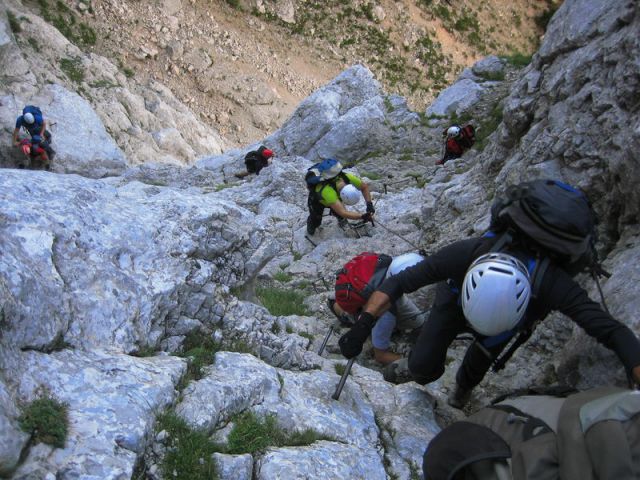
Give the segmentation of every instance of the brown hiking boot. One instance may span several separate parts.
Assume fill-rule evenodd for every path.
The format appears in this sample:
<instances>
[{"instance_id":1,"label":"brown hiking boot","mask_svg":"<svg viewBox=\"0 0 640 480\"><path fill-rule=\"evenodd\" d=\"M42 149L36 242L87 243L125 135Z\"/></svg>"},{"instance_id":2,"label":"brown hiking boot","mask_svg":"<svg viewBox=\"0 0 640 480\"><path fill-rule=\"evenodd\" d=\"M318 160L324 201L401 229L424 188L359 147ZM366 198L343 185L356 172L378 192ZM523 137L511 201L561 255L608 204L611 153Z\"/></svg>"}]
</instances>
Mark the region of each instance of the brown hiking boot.
<instances>
[{"instance_id":1,"label":"brown hiking boot","mask_svg":"<svg viewBox=\"0 0 640 480\"><path fill-rule=\"evenodd\" d=\"M402 358L387 365L383 370L383 378L387 381L396 384L401 384L413 381L413 378L408 368L408 358Z\"/></svg>"},{"instance_id":2,"label":"brown hiking boot","mask_svg":"<svg viewBox=\"0 0 640 480\"><path fill-rule=\"evenodd\" d=\"M466 390L462 388L456 383L454 390L450 394L446 402L451 406L458 409L462 409L469 401L471 397L472 390Z\"/></svg>"}]
</instances>

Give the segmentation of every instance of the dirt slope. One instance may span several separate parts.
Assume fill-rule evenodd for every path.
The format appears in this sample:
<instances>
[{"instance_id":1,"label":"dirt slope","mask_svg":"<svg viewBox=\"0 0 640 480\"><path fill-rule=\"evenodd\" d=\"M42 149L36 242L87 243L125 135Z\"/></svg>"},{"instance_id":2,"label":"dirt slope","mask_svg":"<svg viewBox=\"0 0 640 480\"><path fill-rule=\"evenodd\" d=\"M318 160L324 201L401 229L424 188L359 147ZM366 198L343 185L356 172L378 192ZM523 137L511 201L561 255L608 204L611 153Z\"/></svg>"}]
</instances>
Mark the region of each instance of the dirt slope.
<instances>
[{"instance_id":1,"label":"dirt slope","mask_svg":"<svg viewBox=\"0 0 640 480\"><path fill-rule=\"evenodd\" d=\"M245 144L258 140L278 128L301 100L349 65L361 63L369 67L390 92L405 95L416 110L423 110L441 89L453 81L462 69L488 54L533 53L542 33L541 21L546 13L556 8L552 0L533 2L526 0L472 0L465 2L429 0L375 0L371 1L311 0L159 0L144 2L133 0L64 0L96 33L96 43L87 49L113 59L129 75L134 75L140 83L153 78L164 83L193 110L233 142ZM37 11L46 0L40 0L32 6Z\"/></svg>"}]
</instances>

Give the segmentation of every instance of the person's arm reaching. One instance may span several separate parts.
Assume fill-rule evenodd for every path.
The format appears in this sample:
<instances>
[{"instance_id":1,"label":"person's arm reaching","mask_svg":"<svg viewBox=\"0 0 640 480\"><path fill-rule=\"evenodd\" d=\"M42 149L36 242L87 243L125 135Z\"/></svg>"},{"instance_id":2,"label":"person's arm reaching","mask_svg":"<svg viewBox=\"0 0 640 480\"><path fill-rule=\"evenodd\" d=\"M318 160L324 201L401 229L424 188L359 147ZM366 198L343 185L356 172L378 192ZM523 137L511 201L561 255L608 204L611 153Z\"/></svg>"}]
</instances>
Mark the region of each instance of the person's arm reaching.
<instances>
[{"instance_id":1,"label":"person's arm reaching","mask_svg":"<svg viewBox=\"0 0 640 480\"><path fill-rule=\"evenodd\" d=\"M15 128L13 132L13 142L14 146L18 146L20 145L19 132L20 129L19 128Z\"/></svg>"},{"instance_id":2,"label":"person's arm reaching","mask_svg":"<svg viewBox=\"0 0 640 480\"><path fill-rule=\"evenodd\" d=\"M600 343L614 352L629 373L633 376L635 381L640 384L640 341L631 329L604 311L599 304L591 299L583 288L561 269L554 269L552 274L548 273L542 283L543 287L540 293L543 299L548 299L548 306L566 315ZM546 280L549 274L549 281Z\"/></svg>"},{"instance_id":3,"label":"person's arm reaching","mask_svg":"<svg viewBox=\"0 0 640 480\"><path fill-rule=\"evenodd\" d=\"M361 191L364 198L367 203L372 203L370 191L367 183L363 181L362 182L360 187L360 191Z\"/></svg>"},{"instance_id":4,"label":"person's arm reaching","mask_svg":"<svg viewBox=\"0 0 640 480\"><path fill-rule=\"evenodd\" d=\"M362 219L362 214L355 212L350 211L346 209L341 201L337 201L329 206L336 214L343 218L351 220L358 220Z\"/></svg>"}]
</instances>

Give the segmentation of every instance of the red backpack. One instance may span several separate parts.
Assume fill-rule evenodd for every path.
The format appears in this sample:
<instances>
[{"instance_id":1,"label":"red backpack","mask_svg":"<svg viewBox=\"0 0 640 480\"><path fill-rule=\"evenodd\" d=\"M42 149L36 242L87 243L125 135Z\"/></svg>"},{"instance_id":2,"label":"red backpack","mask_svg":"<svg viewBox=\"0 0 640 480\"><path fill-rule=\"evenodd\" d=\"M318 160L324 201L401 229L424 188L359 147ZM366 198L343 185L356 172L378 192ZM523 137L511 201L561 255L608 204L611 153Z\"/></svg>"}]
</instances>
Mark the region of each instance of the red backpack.
<instances>
[{"instance_id":1,"label":"red backpack","mask_svg":"<svg viewBox=\"0 0 640 480\"><path fill-rule=\"evenodd\" d=\"M393 258L384 254L379 254L368 252L363 252L352 259L344 265L342 269L337 272L336 276L335 289L336 301L341 308L352 315L356 315L366 302L370 296L383 281L386 275L387 270Z\"/></svg>"}]
</instances>

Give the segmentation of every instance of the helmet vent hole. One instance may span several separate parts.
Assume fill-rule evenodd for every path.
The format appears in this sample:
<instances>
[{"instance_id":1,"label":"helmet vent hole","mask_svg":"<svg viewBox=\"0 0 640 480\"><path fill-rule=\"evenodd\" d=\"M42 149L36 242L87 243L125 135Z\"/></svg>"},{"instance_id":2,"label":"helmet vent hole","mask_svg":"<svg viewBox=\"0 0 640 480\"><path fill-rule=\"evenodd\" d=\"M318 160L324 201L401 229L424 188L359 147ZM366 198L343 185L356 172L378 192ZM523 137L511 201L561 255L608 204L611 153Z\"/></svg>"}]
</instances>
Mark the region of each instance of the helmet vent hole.
<instances>
[{"instance_id":1,"label":"helmet vent hole","mask_svg":"<svg viewBox=\"0 0 640 480\"><path fill-rule=\"evenodd\" d=\"M500 268L493 266L489 267L490 270L508 275L513 275L513 272Z\"/></svg>"}]
</instances>

